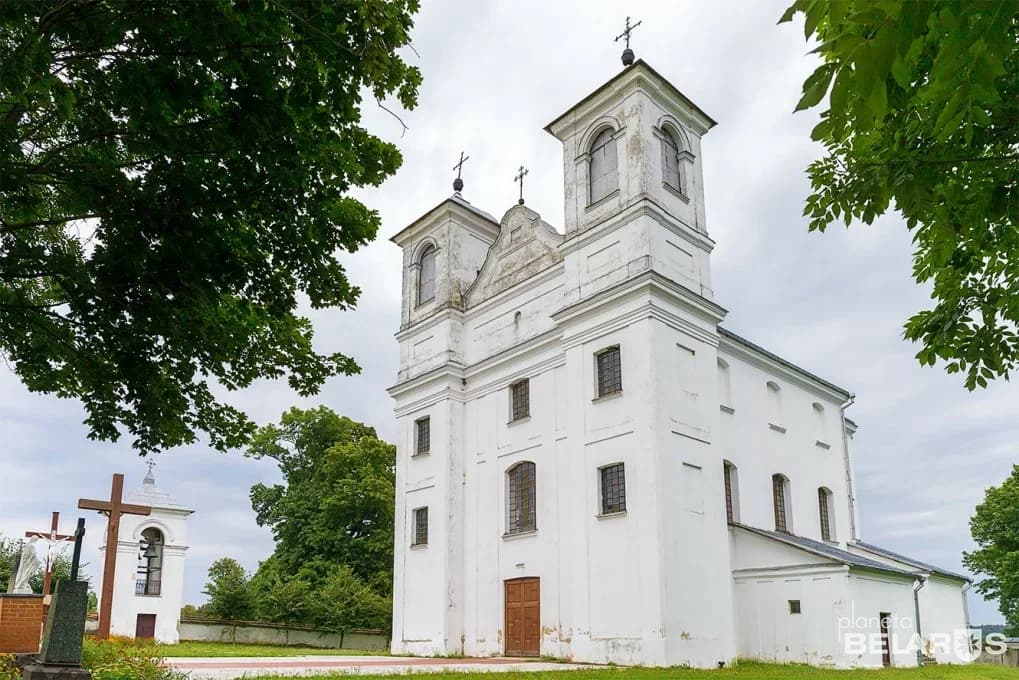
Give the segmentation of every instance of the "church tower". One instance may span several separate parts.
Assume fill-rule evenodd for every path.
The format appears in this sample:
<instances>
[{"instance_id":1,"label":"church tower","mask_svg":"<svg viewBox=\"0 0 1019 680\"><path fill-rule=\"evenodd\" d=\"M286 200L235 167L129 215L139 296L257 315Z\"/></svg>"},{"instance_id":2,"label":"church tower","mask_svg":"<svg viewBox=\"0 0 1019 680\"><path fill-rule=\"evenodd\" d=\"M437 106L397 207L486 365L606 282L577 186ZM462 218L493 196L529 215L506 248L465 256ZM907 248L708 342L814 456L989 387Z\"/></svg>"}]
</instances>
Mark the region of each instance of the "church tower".
<instances>
[{"instance_id":1,"label":"church tower","mask_svg":"<svg viewBox=\"0 0 1019 680\"><path fill-rule=\"evenodd\" d=\"M186 550L186 523L193 510L181 504L167 490L157 487L151 464L141 486L125 498L126 503L151 506L151 514L147 516L124 514L121 520L111 621L111 634L135 638L150 638L163 643L175 643L179 641L178 628L180 612L183 602L183 579Z\"/></svg>"}]
</instances>

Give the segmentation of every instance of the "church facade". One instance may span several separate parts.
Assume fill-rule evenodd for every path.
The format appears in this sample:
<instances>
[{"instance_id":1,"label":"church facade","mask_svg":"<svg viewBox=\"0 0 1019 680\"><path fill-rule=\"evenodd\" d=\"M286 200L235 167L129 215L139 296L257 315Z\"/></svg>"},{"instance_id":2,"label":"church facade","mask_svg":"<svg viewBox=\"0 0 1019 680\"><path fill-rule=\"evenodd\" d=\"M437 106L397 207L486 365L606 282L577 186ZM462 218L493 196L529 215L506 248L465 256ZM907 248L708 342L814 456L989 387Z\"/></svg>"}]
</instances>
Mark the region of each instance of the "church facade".
<instances>
[{"instance_id":1,"label":"church facade","mask_svg":"<svg viewBox=\"0 0 1019 680\"><path fill-rule=\"evenodd\" d=\"M953 647L932 644L966 627L965 578L859 541L850 448L855 426L844 414L853 399L847 391L723 328L726 311L713 295L701 165L701 139L716 123L651 67L639 59L547 126L564 151L565 223L562 233L521 203L498 220L455 193L392 238L404 250L399 379L392 389L398 423L393 652L425 655L543 655L585 662L713 667L747 657L835 666L913 666L928 656L959 661Z\"/></svg>"}]
</instances>

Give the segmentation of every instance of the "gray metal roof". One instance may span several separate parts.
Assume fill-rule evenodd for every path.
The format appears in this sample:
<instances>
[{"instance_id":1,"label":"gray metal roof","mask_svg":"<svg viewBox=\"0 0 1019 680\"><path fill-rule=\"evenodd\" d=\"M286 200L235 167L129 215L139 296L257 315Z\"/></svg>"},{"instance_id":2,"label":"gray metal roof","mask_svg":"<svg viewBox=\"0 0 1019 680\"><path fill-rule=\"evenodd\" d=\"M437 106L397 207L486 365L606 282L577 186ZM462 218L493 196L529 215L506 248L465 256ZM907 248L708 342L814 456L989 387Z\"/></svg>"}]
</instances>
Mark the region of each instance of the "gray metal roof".
<instances>
[{"instance_id":1,"label":"gray metal roof","mask_svg":"<svg viewBox=\"0 0 1019 680\"><path fill-rule=\"evenodd\" d=\"M742 524L735 524L741 528L751 532L786 544L849 566L876 570L909 576L914 576L911 572L895 568L880 562L857 555L823 542L792 534L762 529Z\"/></svg>"},{"instance_id":2,"label":"gray metal roof","mask_svg":"<svg viewBox=\"0 0 1019 680\"><path fill-rule=\"evenodd\" d=\"M887 558L907 564L921 570L966 581L971 581L971 578L921 561L863 541L856 541L854 544L866 550L883 556Z\"/></svg>"}]
</instances>

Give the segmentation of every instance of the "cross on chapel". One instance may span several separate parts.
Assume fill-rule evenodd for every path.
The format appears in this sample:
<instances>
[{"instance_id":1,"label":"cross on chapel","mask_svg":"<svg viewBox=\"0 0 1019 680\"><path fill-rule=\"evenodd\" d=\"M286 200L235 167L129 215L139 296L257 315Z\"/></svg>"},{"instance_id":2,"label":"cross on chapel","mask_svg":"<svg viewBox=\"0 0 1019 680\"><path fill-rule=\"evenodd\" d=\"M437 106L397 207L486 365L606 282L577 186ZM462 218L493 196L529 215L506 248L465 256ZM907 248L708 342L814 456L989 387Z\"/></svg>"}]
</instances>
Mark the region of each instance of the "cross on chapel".
<instances>
[{"instance_id":1,"label":"cross on chapel","mask_svg":"<svg viewBox=\"0 0 1019 680\"><path fill-rule=\"evenodd\" d=\"M25 531L25 538L38 538L47 541L47 549L42 593L44 596L50 594L52 579L52 558L53 544L58 541L74 541L75 535L64 535L58 533L59 512L52 512L51 526L49 533L41 532Z\"/></svg>"},{"instance_id":2,"label":"cross on chapel","mask_svg":"<svg viewBox=\"0 0 1019 680\"><path fill-rule=\"evenodd\" d=\"M634 61L634 54L630 47L630 38L632 31L642 23L642 20L631 26L629 16L627 16L624 31L619 35L615 37L614 42L617 42L621 39L625 38L625 48L622 54L622 61L625 67L631 65Z\"/></svg>"},{"instance_id":3,"label":"cross on chapel","mask_svg":"<svg viewBox=\"0 0 1019 680\"><path fill-rule=\"evenodd\" d=\"M462 165L469 159L469 156L465 156L465 152L461 151L459 162L453 166L453 169L457 171L457 176L453 183L454 191L459 194L462 191L464 184L461 178Z\"/></svg>"},{"instance_id":4,"label":"cross on chapel","mask_svg":"<svg viewBox=\"0 0 1019 680\"><path fill-rule=\"evenodd\" d=\"M524 178L529 172L522 164L519 169L518 174L515 176L514 181L519 183L520 187L519 188L520 193L518 202L519 206L524 204L523 191L523 182Z\"/></svg>"},{"instance_id":5,"label":"cross on chapel","mask_svg":"<svg viewBox=\"0 0 1019 680\"><path fill-rule=\"evenodd\" d=\"M151 515L151 507L123 503L122 497L123 493L124 475L116 472L113 476L109 501L86 499L79 499L78 506L81 509L95 510L108 516L99 618L99 625L96 637L102 639L109 639L118 540L121 514Z\"/></svg>"}]
</instances>

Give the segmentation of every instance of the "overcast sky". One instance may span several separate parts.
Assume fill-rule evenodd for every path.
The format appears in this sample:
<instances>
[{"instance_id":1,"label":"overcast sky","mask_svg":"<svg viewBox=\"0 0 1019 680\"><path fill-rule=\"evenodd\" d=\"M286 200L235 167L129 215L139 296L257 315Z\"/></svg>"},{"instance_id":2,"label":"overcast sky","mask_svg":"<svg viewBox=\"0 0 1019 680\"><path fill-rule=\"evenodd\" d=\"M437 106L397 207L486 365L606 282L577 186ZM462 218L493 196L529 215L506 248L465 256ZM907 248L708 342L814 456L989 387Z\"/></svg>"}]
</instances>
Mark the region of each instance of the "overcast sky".
<instances>
[{"instance_id":1,"label":"overcast sky","mask_svg":"<svg viewBox=\"0 0 1019 680\"><path fill-rule=\"evenodd\" d=\"M791 114L811 65L800 24L776 26L785 2L615 2L571 1L441 2L425 0L413 34L417 54L406 52L425 74L418 109L402 114L409 131L372 104L365 106L365 123L380 136L397 142L404 154L404 167L381 187L356 194L383 216L383 228L375 244L345 259L354 282L364 291L357 311L312 313L319 349L353 354L364 368L360 376L331 379L317 398L302 401L283 384L265 382L231 397L258 422L273 422L290 406L324 405L376 427L382 437L394 440L393 404L384 389L396 381L401 252L387 239L451 193L452 167L462 149L471 156L464 169L465 198L498 217L516 202L515 169L527 165L527 204L560 229L563 221L562 157L560 144L541 128L619 71L620 45L613 43L627 12L644 22L634 33L633 50L720 123L702 141L708 229L717 246L712 258L715 299L729 310L726 327L857 394L849 414L860 426L854 449L863 539L959 571L962 551L971 547L967 521L987 486L1000 483L1010 471L1019 434L1019 385L1003 384L969 394L957 378L915 363L916 348L902 340L902 325L910 314L929 304L928 292L912 282L910 238L898 216L888 216L873 226L811 234L801 213L808 187L803 168L821 152L808 138L817 113ZM0 424L4 437L0 531L10 536L48 527L50 511L60 510L63 530L72 529L78 497L106 497L111 472L125 472L129 489L139 485L146 469L127 443L90 443L78 403L28 393L14 376L0 366ZM251 570L272 551L271 535L256 525L247 494L255 482L274 483L280 477L272 464L195 446L158 455L157 482L197 510L190 521L185 601L199 603L208 565L219 556L233 556ZM89 513L85 557L96 575L104 523ZM997 606L972 595L973 623L1000 622Z\"/></svg>"}]
</instances>

